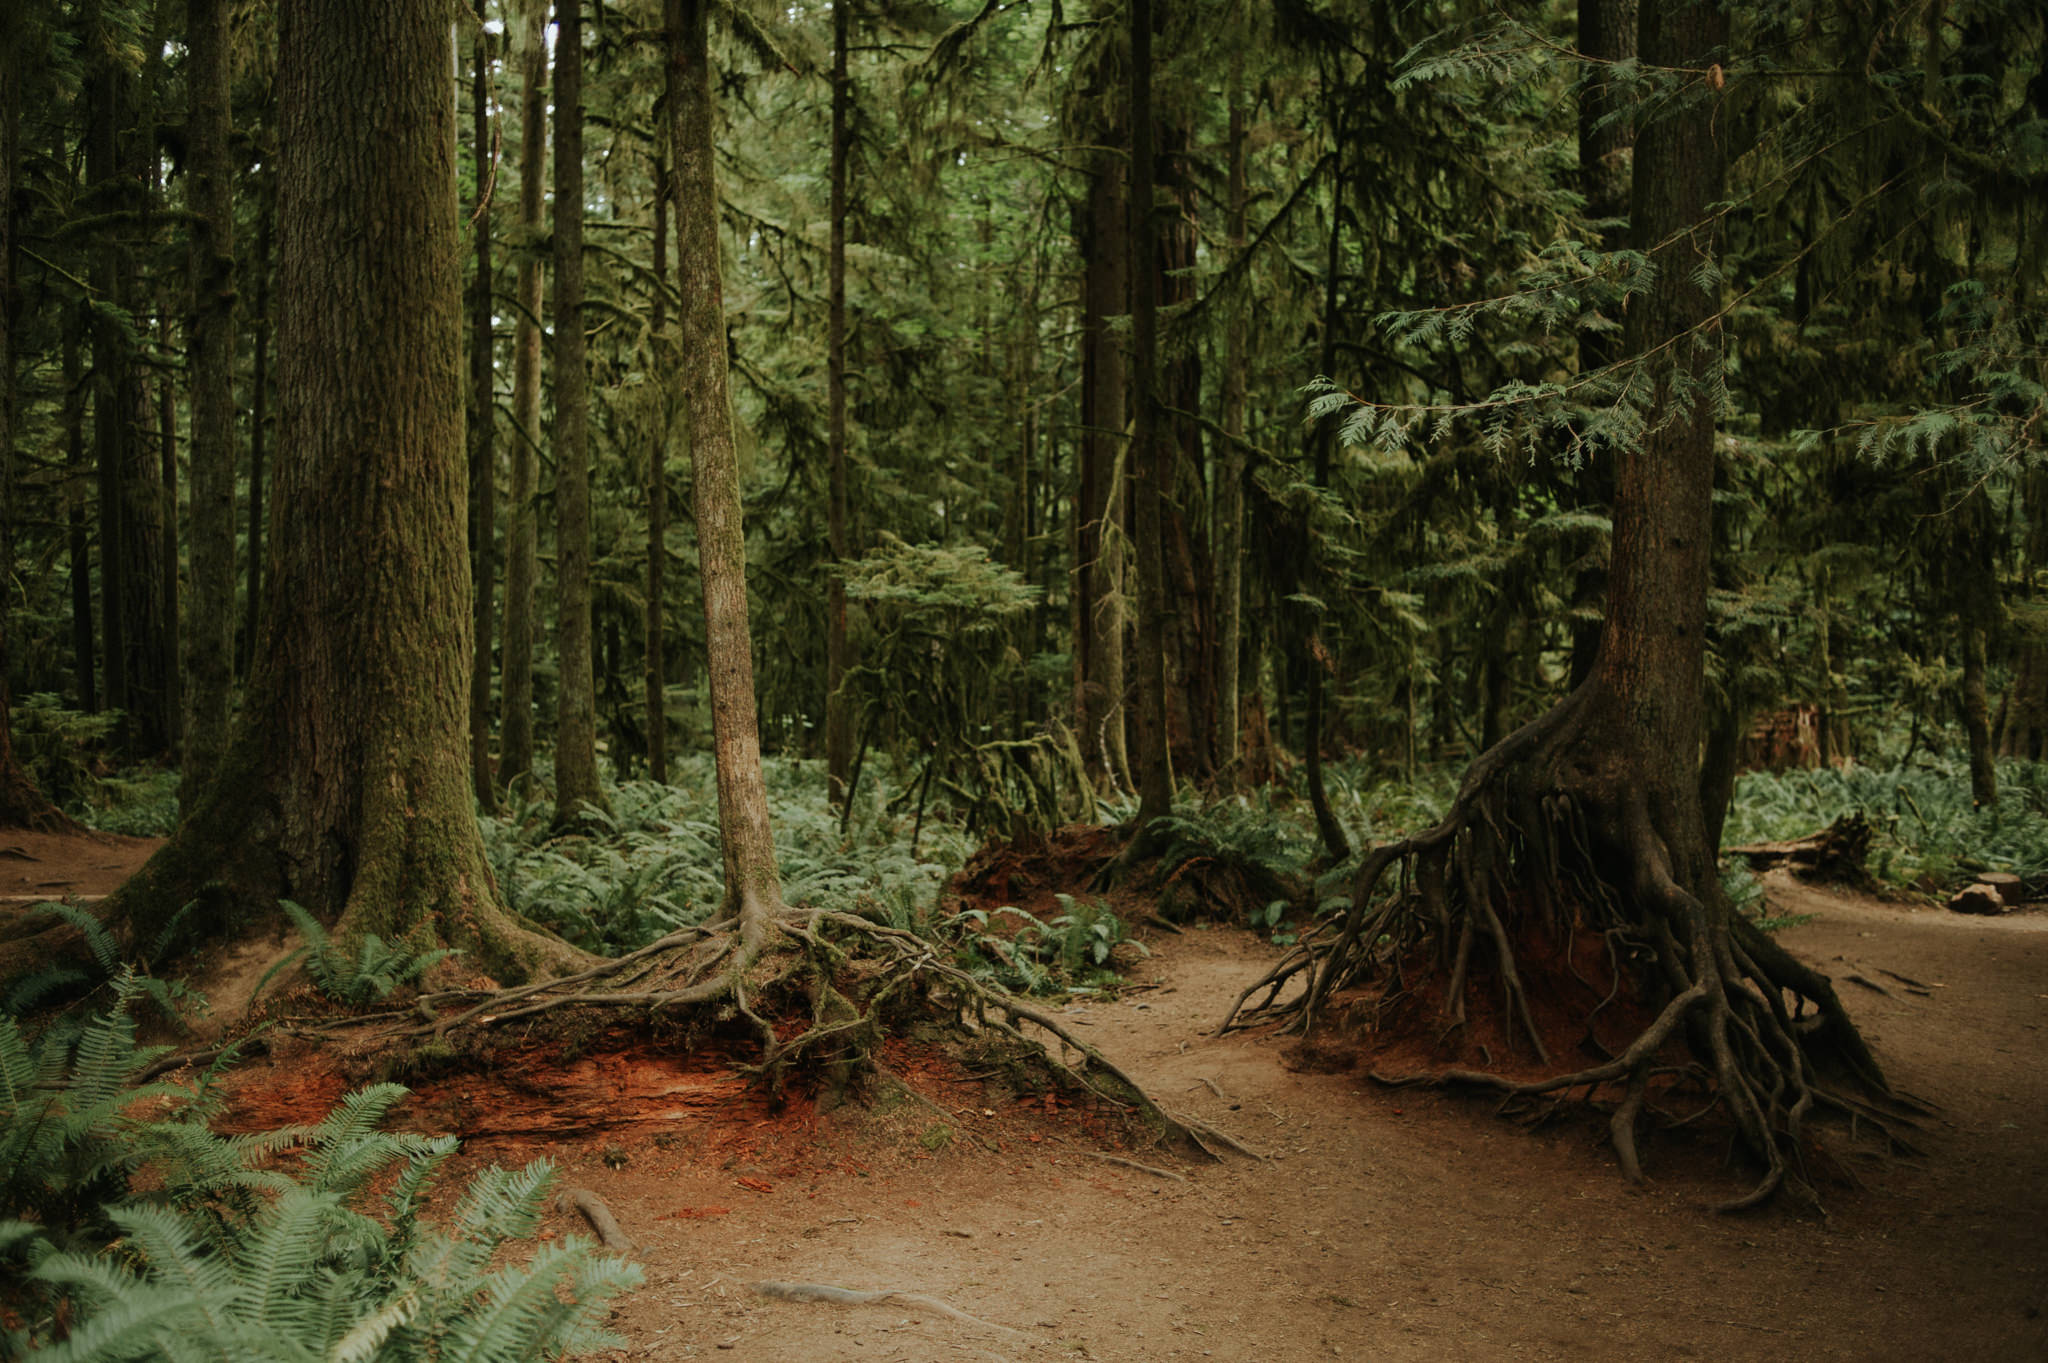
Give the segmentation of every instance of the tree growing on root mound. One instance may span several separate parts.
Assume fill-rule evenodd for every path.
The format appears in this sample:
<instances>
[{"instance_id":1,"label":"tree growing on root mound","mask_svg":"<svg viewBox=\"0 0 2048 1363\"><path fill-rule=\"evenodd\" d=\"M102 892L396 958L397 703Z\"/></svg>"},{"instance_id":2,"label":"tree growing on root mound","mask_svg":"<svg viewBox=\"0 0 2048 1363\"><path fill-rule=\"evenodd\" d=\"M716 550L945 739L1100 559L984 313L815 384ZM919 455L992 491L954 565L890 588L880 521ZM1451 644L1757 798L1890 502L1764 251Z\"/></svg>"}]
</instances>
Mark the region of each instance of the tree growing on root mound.
<instances>
[{"instance_id":1,"label":"tree growing on root mound","mask_svg":"<svg viewBox=\"0 0 2048 1363\"><path fill-rule=\"evenodd\" d=\"M280 470L269 603L246 703L229 749L170 843L119 893L111 909L144 941L194 898L216 930L289 897L348 934L461 946L479 968L508 977L572 964L575 952L506 912L487 863L471 802L466 753L470 597L465 545L466 503L451 34L446 8L426 0L298 0L280 7L279 339L279 445L291 455Z\"/></svg>"},{"instance_id":2,"label":"tree growing on root mound","mask_svg":"<svg viewBox=\"0 0 2048 1363\"><path fill-rule=\"evenodd\" d=\"M1803 1177L1801 1132L1815 1112L1898 1113L1881 1071L1828 983L1736 915L1721 888L1698 793L1719 324L1712 269L1713 206L1722 194L1721 101L1727 14L1717 4L1644 0L1638 43L1645 69L1693 74L1643 112L1633 163L1632 239L1654 266L1654 283L1630 302L1625 340L1636 384L1649 392L1642 437L1619 450L1608 614L1591 675L1562 703L1476 759L1442 823L1366 856L1342 924L1290 956L1241 996L1231 1017L1286 1015L1306 1031L1325 1024L1339 990L1377 987L1376 1025L1435 1028L1437 1049L1484 1062L1407 1077L1490 1087L1513 1097L1609 1095L1613 1144L1626 1175L1640 1178L1636 1131L1647 1107L1690 1077L1708 1086L1764 1175L1732 1208L1756 1204ZM1552 1052L1563 1004L1596 1062L1572 1064ZM1482 1044L1479 1010L1497 1008L1486 1037L1521 1052L1505 1056ZM1605 1043L1595 1033L1604 1015L1635 1020ZM1590 977L1581 961L1587 941L1598 945Z\"/></svg>"}]
</instances>

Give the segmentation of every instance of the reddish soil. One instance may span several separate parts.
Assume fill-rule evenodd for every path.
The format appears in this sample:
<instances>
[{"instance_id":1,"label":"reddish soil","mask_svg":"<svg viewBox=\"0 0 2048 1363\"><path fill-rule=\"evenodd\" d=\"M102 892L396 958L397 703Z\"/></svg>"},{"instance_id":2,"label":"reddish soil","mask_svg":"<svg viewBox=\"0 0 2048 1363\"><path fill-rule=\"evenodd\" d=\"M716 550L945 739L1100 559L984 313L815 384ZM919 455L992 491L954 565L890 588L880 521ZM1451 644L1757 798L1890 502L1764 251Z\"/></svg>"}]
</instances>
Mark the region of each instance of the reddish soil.
<instances>
[{"instance_id":1,"label":"reddish soil","mask_svg":"<svg viewBox=\"0 0 2048 1363\"><path fill-rule=\"evenodd\" d=\"M1661 1136L1645 1141L1646 1187L1622 1184L1597 1123L1567 1121L1534 1131L1493 1118L1486 1103L1287 1067L1288 1038L1211 1032L1229 1002L1277 950L1232 927L1157 937L1124 997L1068 1005L1064 1017L1173 1107L1216 1124L1268 1157L1199 1164L1158 1150L1118 1150L1110 1127L1055 1103L990 1099L982 1085L937 1051L906 1040L887 1059L912 1091L823 1113L801 1096L775 1110L716 1054L683 1059L599 1031L566 1056L560 1043L507 1048L493 1072L424 1080L400 1116L409 1125L469 1134L469 1159L554 1158L566 1182L598 1192L640 1247L649 1282L616 1312L628 1358L1037 1359L1414 1360L1573 1359L2041 1360L2048 1351L2048 1071L2039 1060L2048 1020L2048 913L1970 919L1816 890L1773 876L1776 911L1815 915L1781 939L1834 977L1899 1085L1941 1106L1921 1135L1925 1158L1886 1160L1826 1136L1858 1181L1827 1186L1825 1216L1789 1205L1734 1219L1705 1210L1746 1186L1715 1140ZM343 1055L301 1052L239 1068L230 1120L247 1127L316 1117L340 1090ZM861 1305L767 1299L750 1286L763 1280L895 1290L945 1302L975 1322L902 1298ZM1106 1152L1156 1167L1174 1178L1098 1158ZM563 1212L548 1234L583 1230Z\"/></svg>"},{"instance_id":2,"label":"reddish soil","mask_svg":"<svg viewBox=\"0 0 2048 1363\"><path fill-rule=\"evenodd\" d=\"M128 879L165 840L158 838L135 838L112 834L58 835L0 829L0 907L64 900L86 903L96 902Z\"/></svg>"}]
</instances>

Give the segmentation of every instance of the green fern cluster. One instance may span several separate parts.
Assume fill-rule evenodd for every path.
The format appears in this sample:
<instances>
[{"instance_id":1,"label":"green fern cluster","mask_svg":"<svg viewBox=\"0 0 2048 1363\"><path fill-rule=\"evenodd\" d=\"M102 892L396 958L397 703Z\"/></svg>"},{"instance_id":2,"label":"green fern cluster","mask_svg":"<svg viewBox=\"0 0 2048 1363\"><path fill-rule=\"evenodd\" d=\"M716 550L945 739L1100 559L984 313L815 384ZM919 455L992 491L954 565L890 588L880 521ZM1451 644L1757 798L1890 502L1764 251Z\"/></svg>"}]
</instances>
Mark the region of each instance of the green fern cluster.
<instances>
[{"instance_id":1,"label":"green fern cluster","mask_svg":"<svg viewBox=\"0 0 2048 1363\"><path fill-rule=\"evenodd\" d=\"M1848 814L1862 812L1875 830L1872 872L1890 883L1951 886L1988 870L2015 873L2037 891L2048 886L2048 764L2008 760L1999 762L2001 800L1981 808L1973 804L1967 769L1958 759L1923 759L1911 765L1748 773L1739 780L1724 835L1725 846L1784 839L1811 833Z\"/></svg>"},{"instance_id":2,"label":"green fern cluster","mask_svg":"<svg viewBox=\"0 0 2048 1363\"><path fill-rule=\"evenodd\" d=\"M1146 955L1143 945L1132 940L1123 921L1105 904L1057 894L1063 912L1047 921L1009 905L990 911L973 909L957 914L941 926L956 942L956 961L971 974L1015 993L1040 995L1099 993L1120 981L1111 959L1117 947L1127 944ZM1018 926L1008 938L990 930L1001 919L1010 919Z\"/></svg>"},{"instance_id":3,"label":"green fern cluster","mask_svg":"<svg viewBox=\"0 0 2048 1363\"><path fill-rule=\"evenodd\" d=\"M132 1083L157 1053L136 1047L127 1010L137 991L124 980L113 1009L94 1020L72 1047L27 1038L12 1019L0 1018L0 1255L7 1266L0 1301L20 1326L0 1336L0 1356L34 1355L51 1363L116 1363L127 1360L324 1360L328 1363L516 1363L617 1345L599 1326L608 1300L639 1283L640 1269L575 1238L543 1247L523 1264L505 1262L506 1244L536 1230L552 1173L545 1162L478 1173L438 1224L420 1214L457 1142L377 1130L405 1089L387 1083L349 1095L317 1126L227 1138L206 1129L204 1097L162 1111L181 1089Z\"/></svg>"},{"instance_id":4,"label":"green fern cluster","mask_svg":"<svg viewBox=\"0 0 2048 1363\"><path fill-rule=\"evenodd\" d=\"M308 972L321 992L346 1004L365 1005L383 1000L400 987L415 982L437 963L459 953L446 948L416 952L399 943L387 942L375 934L367 934L356 944L353 955L333 938L308 911L291 901L279 901L279 905L305 938L308 945L286 957L271 973L305 955Z\"/></svg>"}]
</instances>

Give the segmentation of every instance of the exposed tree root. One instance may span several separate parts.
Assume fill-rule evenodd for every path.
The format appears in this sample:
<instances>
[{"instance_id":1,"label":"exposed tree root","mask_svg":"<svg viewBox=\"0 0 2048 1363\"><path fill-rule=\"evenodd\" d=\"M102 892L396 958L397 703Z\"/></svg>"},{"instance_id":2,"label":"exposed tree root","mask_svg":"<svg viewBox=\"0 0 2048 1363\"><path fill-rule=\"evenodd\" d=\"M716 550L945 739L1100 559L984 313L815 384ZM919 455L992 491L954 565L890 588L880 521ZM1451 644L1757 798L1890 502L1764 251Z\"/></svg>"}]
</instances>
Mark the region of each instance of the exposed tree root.
<instances>
[{"instance_id":1,"label":"exposed tree root","mask_svg":"<svg viewBox=\"0 0 2048 1363\"><path fill-rule=\"evenodd\" d=\"M1360 865L1348 914L1313 933L1238 997L1222 1027L1275 1021L1307 1035L1349 1019L1380 1043L1424 1041L1439 1063L1380 1082L1467 1086L1499 1091L1505 1107L1572 1098L1610 1109L1609 1137L1626 1177L1642 1178L1637 1132L1663 1102L1697 1087L1732 1124L1741 1146L1763 1171L1754 1187L1723 1210L1751 1208L1789 1187L1810 1194L1808 1121L1826 1111L1891 1132L1922 1109L1894 1093L1825 976L1798 961L1730 909L1701 833L1688 831L1682 793L1657 789L1626 750L1597 687L1588 687L1476 760L1448 815L1427 831L1374 849ZM1568 1063L1558 1052L1571 1045L1594 1063Z\"/></svg>"},{"instance_id":2,"label":"exposed tree root","mask_svg":"<svg viewBox=\"0 0 2048 1363\"><path fill-rule=\"evenodd\" d=\"M805 912L760 919L753 914L678 931L634 952L556 979L496 990L444 990L422 994L406 1007L277 1025L307 1034L368 1030L367 1041L401 1045L447 1041L460 1032L497 1029L575 1010L629 1009L646 1017L692 1014L746 1026L760 1041L759 1060L741 1068L776 1091L800 1068L821 1076L836 1096L858 1075L877 1071L873 1057L887 1028L918 1013L947 1016L966 1033L1000 1041L1006 1054L1059 1087L1128 1115L1166 1139L1213 1156L1212 1144L1252 1153L1222 1132L1162 1108L1133 1078L1049 1013L951 964L940 946L918 935L843 913ZM760 925L753 934L740 926L750 916Z\"/></svg>"}]
</instances>

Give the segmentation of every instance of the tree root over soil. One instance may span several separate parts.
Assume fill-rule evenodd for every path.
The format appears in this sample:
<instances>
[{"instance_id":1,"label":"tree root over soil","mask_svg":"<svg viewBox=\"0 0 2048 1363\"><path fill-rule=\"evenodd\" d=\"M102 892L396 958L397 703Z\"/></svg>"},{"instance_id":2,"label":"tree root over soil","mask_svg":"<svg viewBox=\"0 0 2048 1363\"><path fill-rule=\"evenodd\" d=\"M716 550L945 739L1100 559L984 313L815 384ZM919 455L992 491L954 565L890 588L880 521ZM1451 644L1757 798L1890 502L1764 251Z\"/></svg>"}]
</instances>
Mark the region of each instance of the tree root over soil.
<instances>
[{"instance_id":1,"label":"tree root over soil","mask_svg":"<svg viewBox=\"0 0 2048 1363\"><path fill-rule=\"evenodd\" d=\"M886 1028L938 1016L974 1044L994 1043L1000 1065L1092 1101L1172 1142L1214 1157L1219 1146L1255 1155L1223 1132L1165 1109L1125 1072L1049 1013L950 964L939 945L915 934L842 913L796 912L771 917L757 932L742 931L740 917L678 930L641 949L566 976L502 989L453 989L422 993L408 1005L335 1018L275 1024L289 1032L331 1035L345 1030L370 1046L445 1045L462 1032L480 1033L580 1011L629 1010L651 1020L693 1020L744 1028L758 1038L760 1059L739 1068L777 1094L799 1070L820 1078L835 1101L862 1074L888 1075L874 1057ZM196 1055L159 1061L159 1069L202 1059Z\"/></svg>"},{"instance_id":2,"label":"tree root over soil","mask_svg":"<svg viewBox=\"0 0 2048 1363\"><path fill-rule=\"evenodd\" d=\"M1598 688L1585 688L1475 761L1450 811L1431 829L1371 850L1358 869L1349 912L1313 932L1234 1001L1222 1029L1275 1022L1312 1039L1351 1022L1381 1055L1420 1048L1432 1062L1400 1075L1371 1074L1378 1082L1480 1088L1501 1093L1504 1107L1552 1109L1574 1095L1609 1112L1608 1134L1626 1178L1642 1179L1637 1130L1646 1115L1686 1124L1719 1108L1763 1174L1752 1188L1720 1210L1753 1208L1787 1188L1810 1197L1808 1119L1824 1111L1870 1127L1891 1143L1924 1107L1893 1092L1828 980L1733 912L1702 832L1687 834L1687 791L1660 790L1621 742L1588 741L1613 734ZM1678 1119L1663 1108L1693 1090L1706 1097L1701 1109ZM1560 1047L1571 1044L1590 1064L1566 1061Z\"/></svg>"}]
</instances>

